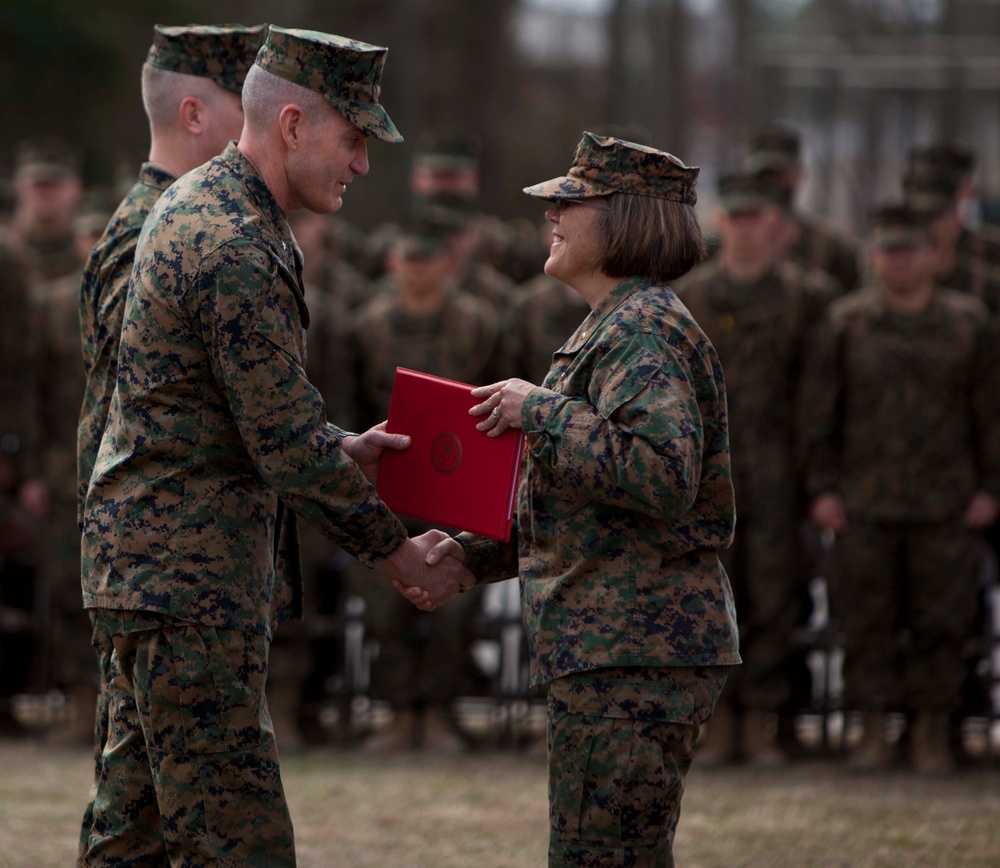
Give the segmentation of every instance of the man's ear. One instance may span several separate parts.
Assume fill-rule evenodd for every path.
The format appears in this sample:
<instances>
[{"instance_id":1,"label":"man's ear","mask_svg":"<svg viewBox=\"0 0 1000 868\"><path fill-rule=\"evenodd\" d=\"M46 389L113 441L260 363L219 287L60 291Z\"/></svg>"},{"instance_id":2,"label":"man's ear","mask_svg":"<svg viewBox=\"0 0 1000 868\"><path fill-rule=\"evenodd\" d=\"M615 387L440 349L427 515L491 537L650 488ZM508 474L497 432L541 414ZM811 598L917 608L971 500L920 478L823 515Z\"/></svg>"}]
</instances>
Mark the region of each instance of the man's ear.
<instances>
[{"instance_id":1,"label":"man's ear","mask_svg":"<svg viewBox=\"0 0 1000 868\"><path fill-rule=\"evenodd\" d=\"M284 141L288 150L296 150L302 146L303 140L308 124L308 116L298 105L289 104L282 109L279 115L279 127Z\"/></svg>"},{"instance_id":2,"label":"man's ear","mask_svg":"<svg viewBox=\"0 0 1000 868\"><path fill-rule=\"evenodd\" d=\"M204 131L206 107L202 100L193 96L185 96L181 101L178 108L178 115L182 127L186 132L196 135L201 135Z\"/></svg>"}]
</instances>

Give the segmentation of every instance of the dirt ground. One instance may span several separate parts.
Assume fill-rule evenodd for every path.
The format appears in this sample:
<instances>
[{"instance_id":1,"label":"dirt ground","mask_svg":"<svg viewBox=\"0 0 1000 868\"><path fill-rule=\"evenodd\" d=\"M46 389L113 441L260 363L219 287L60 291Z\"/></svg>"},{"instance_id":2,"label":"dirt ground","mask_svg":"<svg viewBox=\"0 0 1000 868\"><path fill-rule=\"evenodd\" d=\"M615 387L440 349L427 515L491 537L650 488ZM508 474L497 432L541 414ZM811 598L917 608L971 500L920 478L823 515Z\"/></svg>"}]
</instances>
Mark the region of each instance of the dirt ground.
<instances>
[{"instance_id":1,"label":"dirt ground","mask_svg":"<svg viewBox=\"0 0 1000 868\"><path fill-rule=\"evenodd\" d=\"M940 780L918 778L904 772L874 776L851 775L833 763L816 761L768 772L740 769L691 771L675 852L680 868L733 868L737 866L935 866L1000 866L1000 769L985 767ZM295 825L299 863L304 868L399 866L406 868L511 868L545 865L547 838L545 760L508 751L482 751L451 759L422 755L373 759L355 752L320 749L284 758L283 775ZM73 864L79 819L87 796L91 771L87 751L54 750L34 741L0 741L0 868L64 868Z\"/></svg>"}]
</instances>

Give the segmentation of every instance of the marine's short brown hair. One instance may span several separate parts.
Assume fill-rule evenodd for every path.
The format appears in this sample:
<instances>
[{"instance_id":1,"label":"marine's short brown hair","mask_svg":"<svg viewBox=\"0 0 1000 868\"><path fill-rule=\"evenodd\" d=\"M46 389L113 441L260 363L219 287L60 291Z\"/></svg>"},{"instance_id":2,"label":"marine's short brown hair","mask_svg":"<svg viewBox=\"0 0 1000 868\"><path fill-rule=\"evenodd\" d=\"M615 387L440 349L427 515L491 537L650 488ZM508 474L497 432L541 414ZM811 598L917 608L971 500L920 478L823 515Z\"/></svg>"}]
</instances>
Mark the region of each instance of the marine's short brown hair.
<instances>
[{"instance_id":1,"label":"marine's short brown hair","mask_svg":"<svg viewBox=\"0 0 1000 868\"><path fill-rule=\"evenodd\" d=\"M595 226L603 247L597 265L609 277L623 279L633 275L639 275L657 283L664 283L678 279L705 258L706 250L702 230L693 206L673 200L626 193L614 193L606 198L609 209L599 212Z\"/></svg>"}]
</instances>

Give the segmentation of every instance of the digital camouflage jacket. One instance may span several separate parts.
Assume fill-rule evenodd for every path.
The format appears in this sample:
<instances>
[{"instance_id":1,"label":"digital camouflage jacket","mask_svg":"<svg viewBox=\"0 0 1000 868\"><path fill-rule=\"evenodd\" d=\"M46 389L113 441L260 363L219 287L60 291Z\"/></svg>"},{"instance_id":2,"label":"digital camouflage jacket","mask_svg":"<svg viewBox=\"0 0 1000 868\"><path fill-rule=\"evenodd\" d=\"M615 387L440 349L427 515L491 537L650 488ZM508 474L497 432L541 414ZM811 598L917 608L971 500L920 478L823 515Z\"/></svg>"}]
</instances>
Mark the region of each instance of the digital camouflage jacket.
<instances>
[{"instance_id":1,"label":"digital camouflage jacket","mask_svg":"<svg viewBox=\"0 0 1000 868\"><path fill-rule=\"evenodd\" d=\"M735 521L724 377L712 345L671 290L633 276L609 293L557 353L542 387L529 393L521 412L527 443L517 508L518 548L462 535L469 567L481 582L520 574L524 618L531 648L531 681L537 685L571 673L612 666L694 666L739 664L736 618L729 581L719 559L719 550L731 544Z\"/></svg>"},{"instance_id":2,"label":"digital camouflage jacket","mask_svg":"<svg viewBox=\"0 0 1000 868\"><path fill-rule=\"evenodd\" d=\"M232 143L222 154L171 185L151 212L138 243L134 276L125 305L117 382L84 511L83 568L85 606L160 612L203 625L266 633L271 630L276 576L282 574L281 558L295 555L277 545L279 500L370 566L379 562L403 543L406 533L341 446L345 432L326 422L324 402L303 371L308 315L301 282L301 261L283 213L253 166Z\"/></svg>"}]
</instances>

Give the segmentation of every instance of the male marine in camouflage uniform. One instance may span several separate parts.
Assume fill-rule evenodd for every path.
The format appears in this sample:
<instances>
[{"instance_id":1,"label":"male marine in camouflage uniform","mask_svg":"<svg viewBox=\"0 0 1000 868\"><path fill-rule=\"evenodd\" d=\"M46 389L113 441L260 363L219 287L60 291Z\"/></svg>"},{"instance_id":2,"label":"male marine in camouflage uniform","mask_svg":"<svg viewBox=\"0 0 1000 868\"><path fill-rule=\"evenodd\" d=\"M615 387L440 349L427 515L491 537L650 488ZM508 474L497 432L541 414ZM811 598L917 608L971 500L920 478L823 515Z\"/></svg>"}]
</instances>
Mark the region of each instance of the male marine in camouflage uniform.
<instances>
[{"instance_id":1,"label":"male marine in camouflage uniform","mask_svg":"<svg viewBox=\"0 0 1000 868\"><path fill-rule=\"evenodd\" d=\"M370 565L378 564L395 579L431 589L429 608L456 594L467 577L456 565L430 569L423 563L425 544L408 540L402 526L378 498L371 483L383 447L406 447L406 438L376 430L353 436L327 422L321 397L303 373L308 312L303 295L299 257L284 215L297 207L330 212L340 209L348 184L368 169L366 141L370 134L392 142L401 138L378 100L385 49L321 33L272 28L243 86L246 121L239 143L171 185L154 206L140 236L123 318L117 380L84 511L83 552L84 606L94 609L95 631L115 646L103 676L110 723L82 863L293 865L295 848L264 691L269 643L275 622L298 610L300 585L284 580L297 553L294 538L282 532L292 508Z\"/></svg>"},{"instance_id":2,"label":"male marine in camouflage uniform","mask_svg":"<svg viewBox=\"0 0 1000 868\"><path fill-rule=\"evenodd\" d=\"M42 402L40 392L31 399L38 417L31 423L32 437L21 442L16 462L36 476L27 489L35 494L35 512L20 505L15 515L22 523L27 518L37 533L37 544L20 552L11 567L20 574L7 577L0 592L0 602L29 617L30 633L15 619L15 634L4 637L0 642L12 641L20 650L0 651L14 665L6 674L15 677L0 689L5 694L19 682L21 689L51 687L56 634L65 634L66 619L49 617L75 610L85 623L79 604L79 541L72 509L67 524L65 512L66 402L62 398L80 382L78 352L71 352L64 370L65 318L59 315L78 282L81 259L74 232L74 217L82 196L79 156L64 142L54 137L23 141L17 150L14 180L16 211L7 239L28 267L26 293L33 323L19 317L16 305L11 312L11 327L21 333L12 337L14 351L26 340L32 341L32 358L21 358L7 375L16 376L18 390L50 389ZM60 686L69 687L62 677L78 675L59 666ZM92 658L87 634L83 651ZM26 367L33 366L25 382ZM58 371L54 380L47 372ZM17 280L16 266L11 279ZM55 334L47 332L55 324Z\"/></svg>"},{"instance_id":3,"label":"male marine in camouflage uniform","mask_svg":"<svg viewBox=\"0 0 1000 868\"><path fill-rule=\"evenodd\" d=\"M9 233L9 240L28 260L36 278L43 281L63 277L78 270L81 263L73 229L73 222L83 194L78 155L64 142L56 138L49 137L24 141L19 146L15 163L14 179L16 206L13 224Z\"/></svg>"},{"instance_id":4,"label":"male marine in camouflage uniform","mask_svg":"<svg viewBox=\"0 0 1000 868\"><path fill-rule=\"evenodd\" d=\"M77 347L82 343L85 378L76 436L76 520L82 525L87 490L106 422L117 375L118 352L125 302L138 239L144 221L161 194L176 178L217 155L242 130L243 114L240 99L242 84L264 38L266 27L156 26L141 76L142 97L150 129L149 160L140 167L138 180L118 206L90 254L76 297ZM107 720L99 715L95 734L96 770L100 774L100 759L107 734ZM99 659L110 657L113 649L100 633L94 633ZM85 819L83 830L85 837L89 826ZM99 662L99 672L107 665Z\"/></svg>"},{"instance_id":5,"label":"male marine in camouflage uniform","mask_svg":"<svg viewBox=\"0 0 1000 868\"><path fill-rule=\"evenodd\" d=\"M442 129L428 136L423 142L413 162L410 181L415 207L434 206L452 211L456 220L451 242L458 257L457 278L464 291L488 301L499 314L503 313L514 289L515 283L485 260L483 252L486 217L479 208L480 185L479 144L472 135L456 130Z\"/></svg>"},{"instance_id":6,"label":"male marine in camouflage uniform","mask_svg":"<svg viewBox=\"0 0 1000 868\"><path fill-rule=\"evenodd\" d=\"M723 211L717 222L722 245L717 258L695 269L677 283L677 294L712 341L726 373L734 486L739 507L739 523L733 546L721 554L732 583L740 619L741 654L745 662L729 681L699 755L702 761L728 762L739 756L755 763L779 763L784 757L772 738L770 718L789 700L791 689L788 661L799 608L803 570L798 529L803 516L796 444L795 413L799 376L812 330L837 291L836 283L824 274L781 259L780 245L785 221L780 192L764 173L741 173L723 177L718 188Z\"/></svg>"},{"instance_id":7,"label":"male marine in camouflage uniform","mask_svg":"<svg viewBox=\"0 0 1000 868\"><path fill-rule=\"evenodd\" d=\"M1000 436L995 400L1000 391L995 341L983 303L969 295L934 286L934 252L926 217L900 205L876 212L872 260L873 285L832 305L816 339L805 374L801 418L812 520L837 533L830 589L831 609L844 634L845 707L864 712L865 734L850 759L857 768L882 768L890 761L885 729L887 712L914 712L913 763L917 771L940 774L953 768L948 745L949 713L955 709L964 672L962 651L977 605L977 570L982 551L981 531L996 520L1000 493Z\"/></svg>"},{"instance_id":8,"label":"male marine in camouflage uniform","mask_svg":"<svg viewBox=\"0 0 1000 868\"><path fill-rule=\"evenodd\" d=\"M457 282L458 256L451 245L449 229L429 219L424 210L405 222L389 256L389 272L397 288L393 294L382 294L358 311L352 337L359 419L362 428L387 417L396 366L479 385L491 381L499 327L496 312L488 302L466 292ZM440 752L459 752L464 746L451 724L451 706L468 666L468 620L480 599L480 594L466 594L459 600L432 613L420 612L389 588L366 582L366 621L379 643L380 652L373 675L373 688L393 705L394 721L390 729L371 738L364 747L369 751L404 750L417 746ZM411 535L429 529L423 522L406 521Z\"/></svg>"},{"instance_id":9,"label":"male marine in camouflage uniform","mask_svg":"<svg viewBox=\"0 0 1000 868\"><path fill-rule=\"evenodd\" d=\"M774 124L756 131L751 135L748 145L747 169L751 171L768 170L775 172L784 191L785 204L792 210L791 243L788 257L806 268L818 268L834 277L846 292L857 288L861 280L860 249L855 242L826 224L795 210L794 200L803 178L803 166L801 156L801 137L796 130L783 124Z\"/></svg>"},{"instance_id":10,"label":"male marine in camouflage uniform","mask_svg":"<svg viewBox=\"0 0 1000 868\"><path fill-rule=\"evenodd\" d=\"M250 28L205 26L171 27L157 25L142 73L143 100L150 126L151 143L149 160L141 166L138 180L116 210L101 239L90 254L80 291L79 310L87 383L78 430L78 491L80 518L116 379L118 348L124 306L139 234L147 215L162 193L176 178L216 156L229 141L238 137L244 120L239 99L244 79L265 36L265 25Z\"/></svg>"}]
</instances>

